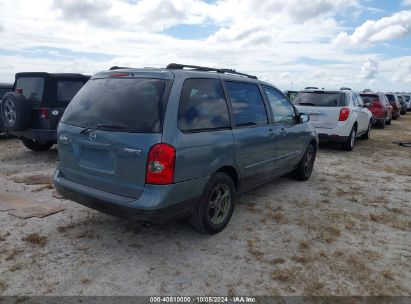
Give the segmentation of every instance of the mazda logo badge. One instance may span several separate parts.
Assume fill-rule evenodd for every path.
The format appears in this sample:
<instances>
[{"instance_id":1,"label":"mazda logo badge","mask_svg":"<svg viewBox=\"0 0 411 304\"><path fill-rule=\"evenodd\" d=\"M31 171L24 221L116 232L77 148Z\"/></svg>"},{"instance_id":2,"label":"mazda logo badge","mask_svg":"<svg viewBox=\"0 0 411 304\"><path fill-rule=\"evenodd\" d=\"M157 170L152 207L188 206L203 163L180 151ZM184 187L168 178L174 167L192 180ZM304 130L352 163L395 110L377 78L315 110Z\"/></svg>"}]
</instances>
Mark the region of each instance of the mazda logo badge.
<instances>
[{"instance_id":1,"label":"mazda logo badge","mask_svg":"<svg viewBox=\"0 0 411 304\"><path fill-rule=\"evenodd\" d=\"M95 141L97 136L96 133L92 133L94 132L90 133L89 137L90 141Z\"/></svg>"}]
</instances>

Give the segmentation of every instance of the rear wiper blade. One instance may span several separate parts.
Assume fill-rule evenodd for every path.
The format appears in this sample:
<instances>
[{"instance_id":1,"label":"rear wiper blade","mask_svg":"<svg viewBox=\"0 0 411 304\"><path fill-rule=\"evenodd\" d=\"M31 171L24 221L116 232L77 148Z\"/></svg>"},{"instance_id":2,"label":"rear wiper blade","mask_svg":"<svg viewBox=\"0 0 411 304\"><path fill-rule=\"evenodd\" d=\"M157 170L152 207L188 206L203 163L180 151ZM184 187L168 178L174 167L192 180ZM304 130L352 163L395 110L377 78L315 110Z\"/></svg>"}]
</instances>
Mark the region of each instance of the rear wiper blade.
<instances>
[{"instance_id":1,"label":"rear wiper blade","mask_svg":"<svg viewBox=\"0 0 411 304\"><path fill-rule=\"evenodd\" d=\"M80 134L84 134L89 131L92 130L110 129L113 130L113 129L117 130L126 131L132 131L132 129L122 126L118 125L102 124L98 124L98 125L94 127L90 127L83 129L80 133Z\"/></svg>"}]
</instances>

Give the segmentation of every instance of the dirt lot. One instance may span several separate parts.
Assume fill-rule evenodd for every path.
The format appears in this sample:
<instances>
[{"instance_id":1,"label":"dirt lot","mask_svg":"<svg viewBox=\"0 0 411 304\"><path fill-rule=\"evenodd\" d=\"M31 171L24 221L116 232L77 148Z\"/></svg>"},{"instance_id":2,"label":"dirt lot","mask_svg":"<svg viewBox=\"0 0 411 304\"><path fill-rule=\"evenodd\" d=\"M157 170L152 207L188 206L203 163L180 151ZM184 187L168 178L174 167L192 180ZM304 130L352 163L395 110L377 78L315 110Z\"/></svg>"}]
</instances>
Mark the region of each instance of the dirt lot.
<instances>
[{"instance_id":1,"label":"dirt lot","mask_svg":"<svg viewBox=\"0 0 411 304\"><path fill-rule=\"evenodd\" d=\"M241 196L230 224L225 231L213 237L198 234L181 222L166 226L152 225L147 227L117 219L52 196L52 189L46 186L31 186L11 181L17 176L35 174L52 174L56 164L57 150L39 154L28 151L16 139L0 139L0 191L21 194L44 200L67 209L62 212L43 219L35 218L25 221L0 211L0 295L219 295L247 294L258 295L411 295L411 148L398 147L390 142L394 140L411 140L411 112L384 130L373 130L372 139L359 141L353 153L347 153L332 145L321 147L313 176L309 182L303 183L285 177Z\"/></svg>"}]
</instances>

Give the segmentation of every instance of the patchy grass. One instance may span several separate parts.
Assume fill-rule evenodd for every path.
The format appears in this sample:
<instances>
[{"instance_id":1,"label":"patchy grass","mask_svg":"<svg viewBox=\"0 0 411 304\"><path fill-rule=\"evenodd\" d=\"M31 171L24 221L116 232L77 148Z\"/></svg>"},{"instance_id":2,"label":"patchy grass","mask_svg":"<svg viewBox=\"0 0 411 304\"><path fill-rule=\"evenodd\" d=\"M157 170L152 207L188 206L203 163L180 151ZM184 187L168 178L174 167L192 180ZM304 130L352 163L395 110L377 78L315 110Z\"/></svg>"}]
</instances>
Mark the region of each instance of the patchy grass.
<instances>
[{"instance_id":1,"label":"patchy grass","mask_svg":"<svg viewBox=\"0 0 411 304\"><path fill-rule=\"evenodd\" d=\"M21 239L24 241L32 244L39 245L40 247L44 247L46 245L47 241L48 240L46 236L41 236L37 233L34 233L27 235Z\"/></svg>"},{"instance_id":2,"label":"patchy grass","mask_svg":"<svg viewBox=\"0 0 411 304\"><path fill-rule=\"evenodd\" d=\"M24 265L20 263L16 264L15 264L9 267L8 269L10 272L14 272L18 270L20 270L24 268Z\"/></svg>"},{"instance_id":3,"label":"patchy grass","mask_svg":"<svg viewBox=\"0 0 411 304\"><path fill-rule=\"evenodd\" d=\"M299 246L300 249L303 250L308 250L310 248L311 244L311 242L307 240L302 240L304 241L300 241Z\"/></svg>"},{"instance_id":4,"label":"patchy grass","mask_svg":"<svg viewBox=\"0 0 411 304\"><path fill-rule=\"evenodd\" d=\"M279 269L271 272L271 274L272 278L276 280L284 283L291 282L295 280L296 275L293 269Z\"/></svg>"},{"instance_id":5,"label":"patchy grass","mask_svg":"<svg viewBox=\"0 0 411 304\"><path fill-rule=\"evenodd\" d=\"M90 285L91 284L91 280L87 278L83 278L80 280L81 284L86 285Z\"/></svg>"},{"instance_id":6,"label":"patchy grass","mask_svg":"<svg viewBox=\"0 0 411 304\"><path fill-rule=\"evenodd\" d=\"M273 265L282 264L286 262L285 259L281 258L276 258L271 260L270 259L269 264Z\"/></svg>"},{"instance_id":7,"label":"patchy grass","mask_svg":"<svg viewBox=\"0 0 411 304\"><path fill-rule=\"evenodd\" d=\"M70 224L58 226L57 229L58 232L63 233L67 232L67 231L75 228L75 224L74 223L70 223Z\"/></svg>"},{"instance_id":8,"label":"patchy grass","mask_svg":"<svg viewBox=\"0 0 411 304\"><path fill-rule=\"evenodd\" d=\"M8 284L5 282L1 280L0 281L0 293L2 293L8 288Z\"/></svg>"},{"instance_id":9,"label":"patchy grass","mask_svg":"<svg viewBox=\"0 0 411 304\"><path fill-rule=\"evenodd\" d=\"M309 296L319 296L328 294L328 293L325 287L324 283L316 279L312 280L308 280L308 284L304 287L304 295Z\"/></svg>"},{"instance_id":10,"label":"patchy grass","mask_svg":"<svg viewBox=\"0 0 411 304\"><path fill-rule=\"evenodd\" d=\"M305 264L309 262L309 258L305 256L295 256L291 257L292 260L298 263Z\"/></svg>"},{"instance_id":11,"label":"patchy grass","mask_svg":"<svg viewBox=\"0 0 411 304\"><path fill-rule=\"evenodd\" d=\"M392 280L394 279L394 275L392 271L388 270L385 270L383 273L384 278L389 279L387 280Z\"/></svg>"},{"instance_id":12,"label":"patchy grass","mask_svg":"<svg viewBox=\"0 0 411 304\"><path fill-rule=\"evenodd\" d=\"M15 260L15 258L19 255L25 251L21 249L13 249L11 253L7 256L5 260L8 261Z\"/></svg>"}]
</instances>

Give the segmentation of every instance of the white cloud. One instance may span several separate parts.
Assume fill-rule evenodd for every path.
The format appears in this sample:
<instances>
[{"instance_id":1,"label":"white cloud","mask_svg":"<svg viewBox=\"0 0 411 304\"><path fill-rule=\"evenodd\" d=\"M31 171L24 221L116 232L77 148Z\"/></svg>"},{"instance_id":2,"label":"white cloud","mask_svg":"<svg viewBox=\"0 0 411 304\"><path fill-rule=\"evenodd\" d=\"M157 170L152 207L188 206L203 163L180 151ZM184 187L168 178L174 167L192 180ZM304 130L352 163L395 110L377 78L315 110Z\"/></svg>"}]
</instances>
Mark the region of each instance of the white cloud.
<instances>
[{"instance_id":1,"label":"white cloud","mask_svg":"<svg viewBox=\"0 0 411 304\"><path fill-rule=\"evenodd\" d=\"M377 61L371 58L368 58L364 64L363 63L359 77L361 79L375 79L379 71L379 65Z\"/></svg>"},{"instance_id":2,"label":"white cloud","mask_svg":"<svg viewBox=\"0 0 411 304\"><path fill-rule=\"evenodd\" d=\"M403 6L411 6L411 0L403 0L402 2Z\"/></svg>"},{"instance_id":3,"label":"white cloud","mask_svg":"<svg viewBox=\"0 0 411 304\"><path fill-rule=\"evenodd\" d=\"M373 43L386 41L403 37L411 33L411 11L401 11L389 17L385 17L378 20L368 20L360 26L356 28L352 35L350 35L346 32L340 33L333 41L334 45L341 47L360 46L368 45Z\"/></svg>"}]
</instances>

